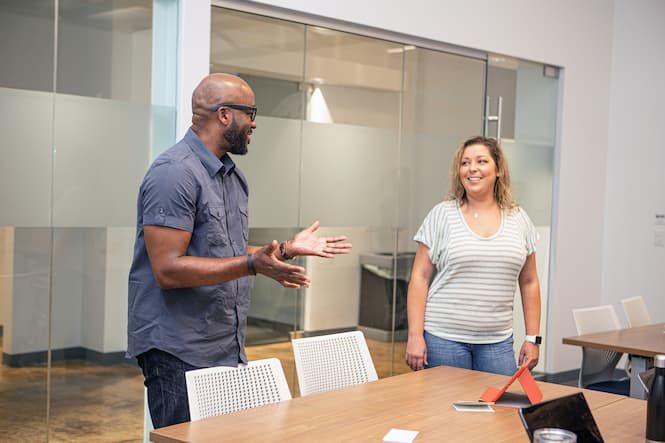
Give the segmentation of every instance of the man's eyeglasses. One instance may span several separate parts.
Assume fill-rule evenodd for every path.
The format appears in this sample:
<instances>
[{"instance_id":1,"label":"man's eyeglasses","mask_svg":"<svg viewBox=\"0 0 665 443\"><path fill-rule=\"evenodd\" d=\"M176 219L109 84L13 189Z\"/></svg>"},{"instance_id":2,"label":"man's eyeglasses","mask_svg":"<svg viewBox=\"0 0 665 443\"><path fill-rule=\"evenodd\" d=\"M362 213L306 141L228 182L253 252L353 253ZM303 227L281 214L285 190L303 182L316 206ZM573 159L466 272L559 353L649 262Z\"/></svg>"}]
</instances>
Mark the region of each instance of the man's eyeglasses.
<instances>
[{"instance_id":1,"label":"man's eyeglasses","mask_svg":"<svg viewBox=\"0 0 665 443\"><path fill-rule=\"evenodd\" d=\"M257 106L251 106L232 103L221 103L212 108L211 107L211 112L215 112L222 108L228 108L245 111L248 111L248 115L250 116L251 121L254 121L257 113Z\"/></svg>"}]
</instances>

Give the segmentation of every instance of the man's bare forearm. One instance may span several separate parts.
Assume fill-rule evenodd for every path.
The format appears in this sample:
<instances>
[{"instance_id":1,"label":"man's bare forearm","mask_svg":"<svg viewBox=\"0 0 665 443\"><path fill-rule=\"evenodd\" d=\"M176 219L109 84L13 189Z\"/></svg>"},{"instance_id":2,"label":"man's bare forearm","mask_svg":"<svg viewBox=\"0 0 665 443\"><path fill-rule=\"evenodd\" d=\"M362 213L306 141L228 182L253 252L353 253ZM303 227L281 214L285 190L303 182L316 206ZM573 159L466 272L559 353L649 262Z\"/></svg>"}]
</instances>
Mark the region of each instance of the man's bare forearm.
<instances>
[{"instance_id":1,"label":"man's bare forearm","mask_svg":"<svg viewBox=\"0 0 665 443\"><path fill-rule=\"evenodd\" d=\"M166 289L197 287L222 283L240 278L250 274L247 264L247 256L232 257L226 258L213 258L186 256L182 256L172 259L169 263L162 266L160 270L159 275L155 275L158 282L161 288Z\"/></svg>"}]
</instances>

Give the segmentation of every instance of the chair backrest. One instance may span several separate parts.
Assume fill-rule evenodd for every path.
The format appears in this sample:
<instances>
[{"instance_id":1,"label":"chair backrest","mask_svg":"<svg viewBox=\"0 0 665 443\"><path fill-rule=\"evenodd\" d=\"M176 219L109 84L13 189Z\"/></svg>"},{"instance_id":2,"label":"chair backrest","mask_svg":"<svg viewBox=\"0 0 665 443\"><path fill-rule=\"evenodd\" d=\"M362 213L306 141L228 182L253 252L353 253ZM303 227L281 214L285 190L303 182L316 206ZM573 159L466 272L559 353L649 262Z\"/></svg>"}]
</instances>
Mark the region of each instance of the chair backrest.
<instances>
[{"instance_id":1,"label":"chair backrest","mask_svg":"<svg viewBox=\"0 0 665 443\"><path fill-rule=\"evenodd\" d=\"M314 393L328 391L348 386L370 382L378 379L364 336L360 331L349 332L297 339L292 340L293 350L301 396L306 396Z\"/></svg>"},{"instance_id":2,"label":"chair backrest","mask_svg":"<svg viewBox=\"0 0 665 443\"><path fill-rule=\"evenodd\" d=\"M603 305L594 307L573 309L573 314L578 335L581 335L614 330L622 328L613 305Z\"/></svg>"},{"instance_id":3,"label":"chair backrest","mask_svg":"<svg viewBox=\"0 0 665 443\"><path fill-rule=\"evenodd\" d=\"M214 367L185 372L191 421L195 421L208 417L220 415L292 399L280 361L276 358L271 358L249 362L247 366L241 367Z\"/></svg>"},{"instance_id":4,"label":"chair backrest","mask_svg":"<svg viewBox=\"0 0 665 443\"><path fill-rule=\"evenodd\" d=\"M579 377L579 386L583 388L595 383L612 380L615 369L623 353L586 348L582 348L582 354L583 354ZM621 326L614 308L612 305L604 305L596 307L573 309L573 315L578 335L615 330L620 329Z\"/></svg>"},{"instance_id":5,"label":"chair backrest","mask_svg":"<svg viewBox=\"0 0 665 443\"><path fill-rule=\"evenodd\" d=\"M652 323L652 321L646 305L642 297L641 296L637 296L621 300L624 311L629 327L636 327L648 325Z\"/></svg>"}]
</instances>

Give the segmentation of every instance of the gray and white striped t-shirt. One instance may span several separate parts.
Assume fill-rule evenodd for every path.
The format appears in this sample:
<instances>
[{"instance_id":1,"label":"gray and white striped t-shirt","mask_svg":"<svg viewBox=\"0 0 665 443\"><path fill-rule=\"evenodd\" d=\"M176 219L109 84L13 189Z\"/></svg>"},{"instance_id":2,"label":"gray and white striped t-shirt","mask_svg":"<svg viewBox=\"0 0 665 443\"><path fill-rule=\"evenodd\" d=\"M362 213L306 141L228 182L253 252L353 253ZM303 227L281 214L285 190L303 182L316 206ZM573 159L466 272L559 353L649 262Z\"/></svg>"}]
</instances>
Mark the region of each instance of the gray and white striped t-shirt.
<instances>
[{"instance_id":1,"label":"gray and white striped t-shirt","mask_svg":"<svg viewBox=\"0 0 665 443\"><path fill-rule=\"evenodd\" d=\"M437 272L429 288L426 304L424 329L435 336L454 341L478 344L501 342L513 334L513 307L517 280L527 256L535 252L536 235L534 226L524 210L518 207L509 212L504 209L501 226L495 234L485 238L474 233L467 225L456 201L452 200L437 204L426 217L413 239L429 247L429 257Z\"/></svg>"}]
</instances>

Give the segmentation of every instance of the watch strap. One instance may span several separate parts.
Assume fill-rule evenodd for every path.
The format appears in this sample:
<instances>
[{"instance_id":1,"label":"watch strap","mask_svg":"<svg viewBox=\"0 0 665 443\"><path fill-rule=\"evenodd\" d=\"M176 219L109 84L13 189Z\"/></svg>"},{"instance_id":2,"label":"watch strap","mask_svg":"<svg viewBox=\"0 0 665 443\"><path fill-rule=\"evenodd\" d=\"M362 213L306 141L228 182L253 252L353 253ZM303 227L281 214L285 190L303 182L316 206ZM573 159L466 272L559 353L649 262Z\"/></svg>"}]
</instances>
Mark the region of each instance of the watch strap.
<instances>
[{"instance_id":1,"label":"watch strap","mask_svg":"<svg viewBox=\"0 0 665 443\"><path fill-rule=\"evenodd\" d=\"M249 274L252 275L256 275L256 271L254 265L254 260L252 255L250 254L247 255L246 263L248 270Z\"/></svg>"},{"instance_id":2,"label":"watch strap","mask_svg":"<svg viewBox=\"0 0 665 443\"><path fill-rule=\"evenodd\" d=\"M540 345L542 342L542 337L538 335L526 335L524 340L534 344Z\"/></svg>"}]
</instances>

